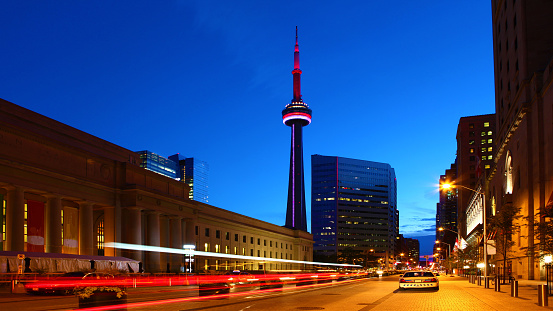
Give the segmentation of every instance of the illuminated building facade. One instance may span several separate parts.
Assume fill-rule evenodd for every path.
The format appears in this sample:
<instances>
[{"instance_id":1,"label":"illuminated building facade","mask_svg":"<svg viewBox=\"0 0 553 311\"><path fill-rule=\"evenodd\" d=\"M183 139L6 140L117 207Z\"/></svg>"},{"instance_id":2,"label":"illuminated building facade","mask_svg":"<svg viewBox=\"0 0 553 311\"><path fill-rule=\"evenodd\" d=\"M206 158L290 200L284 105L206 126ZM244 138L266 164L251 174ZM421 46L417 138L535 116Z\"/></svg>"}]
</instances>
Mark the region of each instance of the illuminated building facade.
<instances>
[{"instance_id":1,"label":"illuminated building facade","mask_svg":"<svg viewBox=\"0 0 553 311\"><path fill-rule=\"evenodd\" d=\"M298 269L304 265L282 262L266 263L246 257L258 257L289 260L312 260L312 237L309 233L272 224L189 199L189 188L187 184L140 167L141 160L139 154L4 100L0 99L0 200L2 229L0 251L0 273L13 271L19 253L31 259L31 270L36 271L34 257L38 254L53 253L89 259L93 256L126 257L142 263L146 273L179 272L185 264L183 256L157 252L129 250L105 246L109 243L123 243L181 249L184 244L195 245L196 250L246 256L240 259L196 256L194 270L263 269ZM51 265L50 269L57 269L56 265Z\"/></svg>"},{"instance_id":2,"label":"illuminated building facade","mask_svg":"<svg viewBox=\"0 0 553 311\"><path fill-rule=\"evenodd\" d=\"M312 111L302 99L300 82L302 71L300 70L298 38L297 33L297 26L296 29L296 41L294 54L293 85L293 98L290 104L288 104L282 112L283 123L291 128L291 148L290 159L289 182L287 208L285 227L300 230L307 231L305 192L304 175L303 148L303 139L302 128L310 124Z\"/></svg>"},{"instance_id":3,"label":"illuminated building facade","mask_svg":"<svg viewBox=\"0 0 553 311\"><path fill-rule=\"evenodd\" d=\"M205 203L209 203L209 167L208 163L193 157L186 158L178 154L176 154L169 157L170 160L172 160L178 164L178 172L177 174L181 181L184 181L190 187L189 198L193 200Z\"/></svg>"},{"instance_id":4,"label":"illuminated building facade","mask_svg":"<svg viewBox=\"0 0 553 311\"><path fill-rule=\"evenodd\" d=\"M503 267L503 256L500 251L490 259L496 266L510 270L515 278L534 279L545 279L546 266L542 256L551 253L552 249L546 247L550 234L540 235L536 223L545 224L551 221L551 209L553 205L553 133L553 36L553 2L545 0L492 0L492 20L495 90L495 104L497 135L494 162L485 184L487 215L492 216L511 206L519 207L521 217L509 232L509 239L514 243L506 257L506 267Z\"/></svg>"},{"instance_id":5,"label":"illuminated building facade","mask_svg":"<svg viewBox=\"0 0 553 311\"><path fill-rule=\"evenodd\" d=\"M311 155L312 177L311 229L314 237L314 257L319 261L343 261L344 251L356 253L358 257L363 257L363 252L372 249L379 254L387 254L387 258L397 255L397 246L399 235L398 229L397 190L395 171L389 164L331 156Z\"/></svg>"}]
</instances>

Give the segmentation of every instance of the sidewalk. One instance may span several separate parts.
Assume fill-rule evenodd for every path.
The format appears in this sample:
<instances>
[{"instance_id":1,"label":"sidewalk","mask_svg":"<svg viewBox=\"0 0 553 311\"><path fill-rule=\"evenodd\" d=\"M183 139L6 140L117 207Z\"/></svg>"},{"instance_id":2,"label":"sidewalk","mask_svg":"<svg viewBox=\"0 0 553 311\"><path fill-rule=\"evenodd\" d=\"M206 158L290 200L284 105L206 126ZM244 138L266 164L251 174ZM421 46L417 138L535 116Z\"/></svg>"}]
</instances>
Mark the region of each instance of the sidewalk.
<instances>
[{"instance_id":1,"label":"sidewalk","mask_svg":"<svg viewBox=\"0 0 553 311\"><path fill-rule=\"evenodd\" d=\"M460 280L455 284L462 287L473 295L481 300L485 301L490 305L499 310L553 310L553 297L548 297L548 306L543 307L538 305L538 285L546 285L546 281L538 280L518 280L518 297L511 297L511 284L501 284L500 291L496 292L493 284L490 281L490 288L484 288L484 281L479 287L478 283L473 284L469 282L468 278L456 276L454 277L446 276L446 281L450 278L455 281Z\"/></svg>"}]
</instances>

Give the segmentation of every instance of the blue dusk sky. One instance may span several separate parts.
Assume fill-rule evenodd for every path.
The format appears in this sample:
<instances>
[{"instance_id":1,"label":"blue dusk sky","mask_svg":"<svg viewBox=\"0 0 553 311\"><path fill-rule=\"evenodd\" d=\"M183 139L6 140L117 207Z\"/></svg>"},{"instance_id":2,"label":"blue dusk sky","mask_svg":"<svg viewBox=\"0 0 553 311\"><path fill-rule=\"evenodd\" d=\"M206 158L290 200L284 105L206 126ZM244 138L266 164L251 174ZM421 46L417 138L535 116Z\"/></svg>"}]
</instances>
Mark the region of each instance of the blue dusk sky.
<instances>
[{"instance_id":1,"label":"blue dusk sky","mask_svg":"<svg viewBox=\"0 0 553 311\"><path fill-rule=\"evenodd\" d=\"M407 237L422 237L421 254L431 254L435 230L438 178L455 161L457 125L460 117L494 113L493 64L490 2L480 0L456 1L419 0L377 1L242 1L205 0L125 1L84 1L2 0L0 4L0 43L0 97L14 103L133 151L149 150L165 157L177 153L209 162L210 204L279 225L284 225L287 196L290 144L290 128L282 124L281 110L292 100L292 76L295 29L298 25L303 99L313 111L313 123L304 129L304 150L308 223L310 219L310 155L317 154L389 163L395 169L398 186L398 208L400 212L400 233Z\"/></svg>"}]
</instances>

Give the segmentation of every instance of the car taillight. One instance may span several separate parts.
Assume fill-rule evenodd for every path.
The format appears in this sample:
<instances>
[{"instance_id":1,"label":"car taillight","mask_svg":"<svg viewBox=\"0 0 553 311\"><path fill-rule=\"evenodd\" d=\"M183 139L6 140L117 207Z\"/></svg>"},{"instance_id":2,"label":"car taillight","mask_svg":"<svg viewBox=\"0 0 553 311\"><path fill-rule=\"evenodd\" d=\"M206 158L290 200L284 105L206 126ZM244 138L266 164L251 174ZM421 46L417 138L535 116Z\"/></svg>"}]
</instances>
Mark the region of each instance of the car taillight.
<instances>
[{"instance_id":1,"label":"car taillight","mask_svg":"<svg viewBox=\"0 0 553 311\"><path fill-rule=\"evenodd\" d=\"M433 279L425 279L424 282L437 282L437 279L435 278L431 278Z\"/></svg>"},{"instance_id":2,"label":"car taillight","mask_svg":"<svg viewBox=\"0 0 553 311\"><path fill-rule=\"evenodd\" d=\"M399 282L402 283L406 283L405 279L402 278L402 280L401 278Z\"/></svg>"}]
</instances>

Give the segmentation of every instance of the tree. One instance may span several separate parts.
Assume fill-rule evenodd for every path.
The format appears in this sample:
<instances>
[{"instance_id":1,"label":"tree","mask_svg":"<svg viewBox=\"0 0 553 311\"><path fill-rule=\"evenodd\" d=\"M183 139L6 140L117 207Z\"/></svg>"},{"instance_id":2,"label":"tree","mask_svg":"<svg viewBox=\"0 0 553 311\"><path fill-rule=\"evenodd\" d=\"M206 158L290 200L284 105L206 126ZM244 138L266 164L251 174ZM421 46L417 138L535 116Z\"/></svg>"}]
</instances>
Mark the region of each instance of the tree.
<instances>
[{"instance_id":1,"label":"tree","mask_svg":"<svg viewBox=\"0 0 553 311\"><path fill-rule=\"evenodd\" d=\"M347 247L342 250L342 251L338 253L338 263L360 264L362 265L364 261L364 257L363 254L361 250L356 250L351 247Z\"/></svg>"},{"instance_id":2,"label":"tree","mask_svg":"<svg viewBox=\"0 0 553 311\"><path fill-rule=\"evenodd\" d=\"M521 208L511 204L505 204L497 214L489 221L488 226L492 231L495 231L495 244L497 253L502 255L503 263L503 280L505 281L507 277L506 265L508 257L508 254L515 243L512 239L512 233L520 228L520 226L517 221L521 217L520 212Z\"/></svg>"},{"instance_id":3,"label":"tree","mask_svg":"<svg viewBox=\"0 0 553 311\"><path fill-rule=\"evenodd\" d=\"M456 252L458 261L458 264L463 267L466 266L470 266L471 268L475 268L475 264L478 258L478 248L476 244L474 243L469 243L464 249L460 249Z\"/></svg>"}]
</instances>

